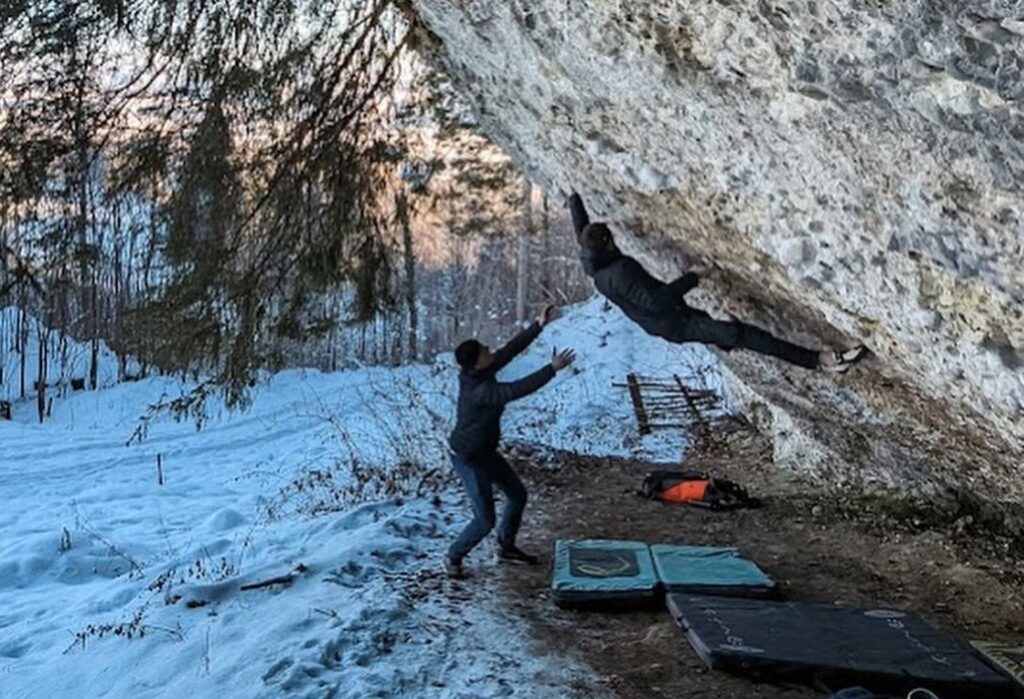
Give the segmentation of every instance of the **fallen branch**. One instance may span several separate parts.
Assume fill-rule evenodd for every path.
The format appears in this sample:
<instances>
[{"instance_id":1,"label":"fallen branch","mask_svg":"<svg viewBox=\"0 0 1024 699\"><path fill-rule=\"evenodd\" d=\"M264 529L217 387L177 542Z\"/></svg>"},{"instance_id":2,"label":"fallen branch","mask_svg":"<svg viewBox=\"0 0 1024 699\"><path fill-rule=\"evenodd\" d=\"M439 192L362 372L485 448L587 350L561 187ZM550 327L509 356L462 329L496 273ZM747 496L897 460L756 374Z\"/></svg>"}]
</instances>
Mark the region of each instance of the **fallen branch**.
<instances>
[{"instance_id":1,"label":"fallen branch","mask_svg":"<svg viewBox=\"0 0 1024 699\"><path fill-rule=\"evenodd\" d=\"M244 591L275 586L275 585L290 586L294 581L297 574L302 574L308 571L308 567L301 563L299 563L292 572L287 574L278 576L254 583L248 583L241 585L240 590Z\"/></svg>"},{"instance_id":2,"label":"fallen branch","mask_svg":"<svg viewBox=\"0 0 1024 699\"><path fill-rule=\"evenodd\" d=\"M290 574L286 574L258 582L254 583L243 584L240 588L243 591L257 589L279 585L290 586L294 580L294 575Z\"/></svg>"}]
</instances>

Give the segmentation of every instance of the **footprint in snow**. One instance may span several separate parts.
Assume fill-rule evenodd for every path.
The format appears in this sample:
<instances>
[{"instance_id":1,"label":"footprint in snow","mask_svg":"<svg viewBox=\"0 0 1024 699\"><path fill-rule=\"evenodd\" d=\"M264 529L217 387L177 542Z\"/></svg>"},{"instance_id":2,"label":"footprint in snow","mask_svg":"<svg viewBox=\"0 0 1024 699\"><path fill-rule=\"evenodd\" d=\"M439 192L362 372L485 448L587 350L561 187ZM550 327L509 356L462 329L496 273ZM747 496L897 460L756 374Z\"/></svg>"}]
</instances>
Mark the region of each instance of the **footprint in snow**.
<instances>
[{"instance_id":1,"label":"footprint in snow","mask_svg":"<svg viewBox=\"0 0 1024 699\"><path fill-rule=\"evenodd\" d=\"M0 657L15 659L23 657L30 650L32 646L29 642L15 639L2 644L0 644Z\"/></svg>"},{"instance_id":2,"label":"footprint in snow","mask_svg":"<svg viewBox=\"0 0 1024 699\"><path fill-rule=\"evenodd\" d=\"M265 684L272 684L280 680L279 675L293 664L293 660L290 658L282 658L282 659L273 664L262 677Z\"/></svg>"}]
</instances>

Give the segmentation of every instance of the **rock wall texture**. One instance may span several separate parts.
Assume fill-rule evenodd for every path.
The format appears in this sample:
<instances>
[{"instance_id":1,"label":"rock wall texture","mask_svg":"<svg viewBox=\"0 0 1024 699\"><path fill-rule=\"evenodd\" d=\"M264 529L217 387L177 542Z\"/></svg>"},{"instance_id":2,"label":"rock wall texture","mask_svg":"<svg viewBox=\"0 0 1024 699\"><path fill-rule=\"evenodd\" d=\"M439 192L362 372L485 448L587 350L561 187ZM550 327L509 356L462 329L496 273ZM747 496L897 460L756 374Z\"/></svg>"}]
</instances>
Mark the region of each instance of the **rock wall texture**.
<instances>
[{"instance_id":1,"label":"rock wall texture","mask_svg":"<svg viewBox=\"0 0 1024 699\"><path fill-rule=\"evenodd\" d=\"M833 379L738 352L723 356L736 396L775 438L776 461L832 484L899 490L947 507L950 516L970 516L1023 532L1024 471L1024 3L1003 1L755 0L636 1L632 0L412 0L425 46L476 108L482 128L535 177L558 191L579 190L595 215L609 219L621 246L667 280L696 257L714 261L721 271L694 296L694 305L747 320L804 344L866 342L876 357L858 371Z\"/></svg>"}]
</instances>

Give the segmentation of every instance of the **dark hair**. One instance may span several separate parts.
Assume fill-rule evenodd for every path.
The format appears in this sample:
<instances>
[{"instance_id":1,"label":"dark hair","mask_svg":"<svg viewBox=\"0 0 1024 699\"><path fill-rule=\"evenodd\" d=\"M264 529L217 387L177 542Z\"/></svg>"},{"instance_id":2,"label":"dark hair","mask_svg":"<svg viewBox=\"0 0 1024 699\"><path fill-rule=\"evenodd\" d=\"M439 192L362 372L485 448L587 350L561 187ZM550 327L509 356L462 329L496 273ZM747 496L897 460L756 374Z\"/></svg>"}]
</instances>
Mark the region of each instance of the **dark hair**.
<instances>
[{"instance_id":1,"label":"dark hair","mask_svg":"<svg viewBox=\"0 0 1024 699\"><path fill-rule=\"evenodd\" d=\"M604 250L612 239L611 231L607 225L599 222L595 222L587 225L580 234L580 243L582 247L589 250L598 251Z\"/></svg>"},{"instance_id":2,"label":"dark hair","mask_svg":"<svg viewBox=\"0 0 1024 699\"><path fill-rule=\"evenodd\" d=\"M458 364L464 368L472 368L476 365L482 345L475 339L465 341L458 345L455 351L455 357Z\"/></svg>"}]
</instances>

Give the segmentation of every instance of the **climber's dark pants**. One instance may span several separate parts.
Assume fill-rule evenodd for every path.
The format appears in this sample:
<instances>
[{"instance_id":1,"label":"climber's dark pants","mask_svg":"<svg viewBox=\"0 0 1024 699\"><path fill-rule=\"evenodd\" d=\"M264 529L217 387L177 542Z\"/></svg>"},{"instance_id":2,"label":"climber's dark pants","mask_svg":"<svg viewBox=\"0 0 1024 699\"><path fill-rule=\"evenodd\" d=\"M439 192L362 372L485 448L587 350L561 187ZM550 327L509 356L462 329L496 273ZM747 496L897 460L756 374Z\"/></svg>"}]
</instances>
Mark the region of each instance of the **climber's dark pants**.
<instances>
[{"instance_id":1,"label":"climber's dark pants","mask_svg":"<svg viewBox=\"0 0 1024 699\"><path fill-rule=\"evenodd\" d=\"M777 338L757 327L736 321L719 321L712 318L706 313L696 309L686 308L675 311L675 316L667 320L663 337L673 342L697 342L715 345L726 351L738 348L776 357L793 364L811 369L818 368L819 353Z\"/></svg>"}]
</instances>

